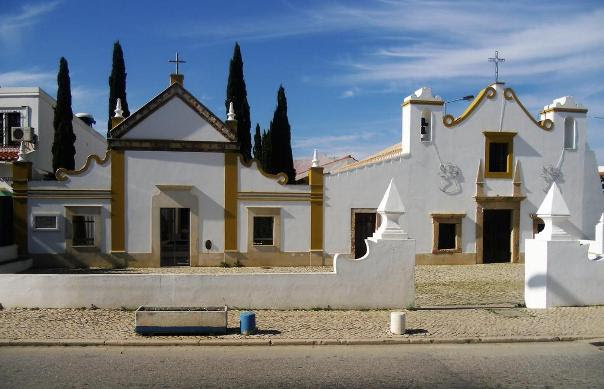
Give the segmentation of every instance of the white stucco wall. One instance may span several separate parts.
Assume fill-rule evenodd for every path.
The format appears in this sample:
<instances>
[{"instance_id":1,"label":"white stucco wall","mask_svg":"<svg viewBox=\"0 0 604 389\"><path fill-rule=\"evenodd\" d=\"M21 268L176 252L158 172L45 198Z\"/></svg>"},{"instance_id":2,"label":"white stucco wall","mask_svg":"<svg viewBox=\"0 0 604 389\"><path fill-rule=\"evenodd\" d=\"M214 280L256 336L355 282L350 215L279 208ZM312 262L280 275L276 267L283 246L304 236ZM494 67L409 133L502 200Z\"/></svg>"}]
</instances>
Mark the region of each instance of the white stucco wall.
<instances>
[{"instance_id":1,"label":"white stucco wall","mask_svg":"<svg viewBox=\"0 0 604 389\"><path fill-rule=\"evenodd\" d=\"M476 174L480 158L484 161L485 131L500 131L501 110L506 102L501 131L518 133L514 138L514 160L520 162L522 174L522 192L527 198L521 203L520 238L520 251L524 253L524 240L532 237L532 221L529 214L534 213L545 196L542 170L545 165L556 165L563 153L564 131L563 114L556 114L553 131L545 131L534 124L515 101L504 100L503 93L505 86L496 84L497 93L494 99L484 99L479 106L465 121L450 129L442 124L442 106L410 104L403 108L403 141L407 132L408 153L392 160L337 174L327 175L325 181L325 248L328 253L350 252L350 232L351 208L376 208L382 195L381 190L393 176L407 209L405 228L417 242L417 253L430 253L432 245L432 220L429 213L466 212L462 222L462 252L475 252L475 225L476 203L474 198ZM577 118L578 146L576 150L564 152L561 166L562 178L559 186L564 194L566 190L574 196L566 196L572 216L571 222L578 237L593 237L593 228L604 208L604 202L594 154L588 147L585 114L575 114ZM443 182L439 174L440 161L453 163L461 169L459 193L446 194L439 189ZM512 179L486 179L485 190L489 196L511 196L513 192ZM423 110L432 111L432 143L420 142L419 122ZM400 140L393 139L392 144Z\"/></svg>"},{"instance_id":2,"label":"white stucco wall","mask_svg":"<svg viewBox=\"0 0 604 389\"><path fill-rule=\"evenodd\" d=\"M141 151L127 150L125 154L126 218L126 250L131 253L151 253L151 219L152 197L160 192L156 185L187 185L192 186L191 192L199 198L199 243L200 251L208 252L202 244L205 240L211 240L213 244L210 252L223 252L224 248L224 164L225 158L223 153L195 152Z\"/></svg>"},{"instance_id":3,"label":"white stucco wall","mask_svg":"<svg viewBox=\"0 0 604 389\"><path fill-rule=\"evenodd\" d=\"M594 259L588 258L588 245L580 244L578 240L566 241L552 241L533 239L528 239L526 243L525 264L525 303L528 308L549 308L565 306L604 305L604 299L604 260L601 255Z\"/></svg>"},{"instance_id":4,"label":"white stucco wall","mask_svg":"<svg viewBox=\"0 0 604 389\"><path fill-rule=\"evenodd\" d=\"M55 100L39 87L12 87L10 88L0 88L0 109L28 107L24 112L26 116L22 118L22 126L30 126L34 128L34 132L39 138L34 152L29 154L28 158L33 164L34 169L48 172L52 171L52 146L54 135L54 129L53 125ZM74 116L73 121L73 127L76 138L76 148L75 165L76 169L82 166L88 156L92 154L103 156L107 147L106 138L91 127L86 125L83 121Z\"/></svg>"},{"instance_id":5,"label":"white stucco wall","mask_svg":"<svg viewBox=\"0 0 604 389\"><path fill-rule=\"evenodd\" d=\"M361 260L351 260L344 258L336 258L333 273L300 273L202 274L98 274L80 275L58 274L22 274L0 275L0 294L3 306L9 308L18 307L73 308L94 305L103 308L137 307L141 305L160 306L217 306L226 305L230 308L278 309L299 309L322 308L351 309L404 308L414 304L415 295L414 272L415 253L413 240L390 240L377 243L369 241L369 254Z\"/></svg>"},{"instance_id":6,"label":"white stucco wall","mask_svg":"<svg viewBox=\"0 0 604 389\"><path fill-rule=\"evenodd\" d=\"M125 139L161 139L195 141L217 141L222 142L229 141L182 100L176 96L170 100L164 105L154 112L143 121L128 131L123 137Z\"/></svg>"},{"instance_id":7,"label":"white stucco wall","mask_svg":"<svg viewBox=\"0 0 604 389\"><path fill-rule=\"evenodd\" d=\"M30 194L28 201L28 240L29 252L35 254L56 254L65 252L65 239L66 207L82 206L93 207L100 207L102 224L96 228L101 228L101 240L98 247L105 253L110 251L111 220L110 213L111 205L109 199L81 199L61 197L60 192L71 190L104 191L108 197L111 186L111 161L107 160L104 164L100 165L93 158L88 168L84 172L70 176L64 181L29 181L28 186ZM58 226L57 230L36 230L33 226L33 218L37 215L54 215L58 217L57 222ZM40 198L40 193L49 192L54 193L51 198Z\"/></svg>"}]
</instances>

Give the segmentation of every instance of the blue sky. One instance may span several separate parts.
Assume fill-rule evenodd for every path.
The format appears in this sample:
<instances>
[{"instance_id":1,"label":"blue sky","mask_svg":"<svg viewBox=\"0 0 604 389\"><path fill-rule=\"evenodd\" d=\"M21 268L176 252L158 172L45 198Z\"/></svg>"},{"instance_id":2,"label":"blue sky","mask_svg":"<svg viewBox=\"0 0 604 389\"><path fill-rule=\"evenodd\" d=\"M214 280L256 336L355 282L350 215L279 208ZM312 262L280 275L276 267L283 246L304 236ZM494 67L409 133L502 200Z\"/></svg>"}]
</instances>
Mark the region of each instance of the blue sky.
<instances>
[{"instance_id":1,"label":"blue sky","mask_svg":"<svg viewBox=\"0 0 604 389\"><path fill-rule=\"evenodd\" d=\"M40 86L55 97L58 59L63 55L69 60L74 112L93 112L98 131L105 134L109 75L113 42L119 38L125 53L128 101L132 112L165 88L174 66L167 62L177 50L186 62L180 70L185 74L185 87L222 118L228 67L235 41L241 44L253 127L257 121L263 129L269 125L275 105L278 86L282 83L286 89L295 157L309 157L314 147L327 154L353 154L359 158L400 141L400 102L420 86L431 86L434 92L447 100L476 93L493 80L493 66L486 61L497 49L505 59L499 77L512 87L533 114L554 99L568 94L589 108L589 141L604 165L604 119L604 90L604 4L597 1L500 2L476 1L261 1L55 1L4 0L0 12L0 86ZM463 110L464 102L449 106L450 112Z\"/></svg>"}]
</instances>

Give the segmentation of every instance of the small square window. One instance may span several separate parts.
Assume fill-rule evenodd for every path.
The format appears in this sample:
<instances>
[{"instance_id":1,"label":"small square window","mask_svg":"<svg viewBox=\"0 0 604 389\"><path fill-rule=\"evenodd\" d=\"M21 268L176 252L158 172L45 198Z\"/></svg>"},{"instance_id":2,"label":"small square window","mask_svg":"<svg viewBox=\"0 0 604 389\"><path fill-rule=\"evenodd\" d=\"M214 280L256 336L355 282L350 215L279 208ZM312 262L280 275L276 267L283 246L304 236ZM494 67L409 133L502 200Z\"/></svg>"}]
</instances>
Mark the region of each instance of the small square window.
<instances>
[{"instance_id":1,"label":"small square window","mask_svg":"<svg viewBox=\"0 0 604 389\"><path fill-rule=\"evenodd\" d=\"M435 213L430 215L432 216L433 232L432 254L458 253L462 252L461 244L462 224L462 220L466 213Z\"/></svg>"},{"instance_id":2,"label":"small square window","mask_svg":"<svg viewBox=\"0 0 604 389\"><path fill-rule=\"evenodd\" d=\"M253 245L273 245L274 219L272 216L254 216L253 219Z\"/></svg>"},{"instance_id":3,"label":"small square window","mask_svg":"<svg viewBox=\"0 0 604 389\"><path fill-rule=\"evenodd\" d=\"M95 225L94 216L83 216L75 215L72 220L73 228L73 246L95 246L95 241L94 237L95 233L94 231Z\"/></svg>"},{"instance_id":4,"label":"small square window","mask_svg":"<svg viewBox=\"0 0 604 389\"><path fill-rule=\"evenodd\" d=\"M34 218L34 229L39 230L58 230L57 220L57 216L51 215L35 215Z\"/></svg>"},{"instance_id":5,"label":"small square window","mask_svg":"<svg viewBox=\"0 0 604 389\"><path fill-rule=\"evenodd\" d=\"M452 223L439 223L438 248L439 250L450 249L455 249L456 247L455 241L456 237L456 224Z\"/></svg>"}]
</instances>

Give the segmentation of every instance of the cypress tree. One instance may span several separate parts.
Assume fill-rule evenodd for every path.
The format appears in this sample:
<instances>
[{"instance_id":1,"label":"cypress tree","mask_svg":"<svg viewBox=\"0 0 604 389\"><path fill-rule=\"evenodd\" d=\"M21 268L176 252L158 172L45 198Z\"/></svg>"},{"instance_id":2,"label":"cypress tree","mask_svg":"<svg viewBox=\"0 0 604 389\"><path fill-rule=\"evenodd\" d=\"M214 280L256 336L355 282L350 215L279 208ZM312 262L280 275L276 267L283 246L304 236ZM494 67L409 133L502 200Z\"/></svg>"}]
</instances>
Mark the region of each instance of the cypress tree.
<instances>
[{"instance_id":1,"label":"cypress tree","mask_svg":"<svg viewBox=\"0 0 604 389\"><path fill-rule=\"evenodd\" d=\"M263 169L265 172L272 173L273 171L271 164L271 153L272 149L271 134L265 130L262 135L262 158L261 160Z\"/></svg>"},{"instance_id":2,"label":"cypress tree","mask_svg":"<svg viewBox=\"0 0 604 389\"><path fill-rule=\"evenodd\" d=\"M295 171L293 163L293 159L291 145L291 130L287 114L287 102L283 86L280 85L277 95L277 105L269 131L271 135L271 160L270 164L274 174L281 172L285 173L288 177L288 182L293 184L295 181Z\"/></svg>"},{"instance_id":3,"label":"cypress tree","mask_svg":"<svg viewBox=\"0 0 604 389\"><path fill-rule=\"evenodd\" d=\"M61 56L59 70L57 78L58 89L57 92L57 103L54 112L54 118L53 122L54 130L54 138L52 147L53 165L53 169L56 173L57 168L63 168L71 170L75 169L75 143L76 137L73 131L73 114L71 104L72 102L68 64L65 58Z\"/></svg>"},{"instance_id":4,"label":"cypress tree","mask_svg":"<svg viewBox=\"0 0 604 389\"><path fill-rule=\"evenodd\" d=\"M120 98L124 117L128 117L130 114L126 97L126 78L127 74L125 70L125 65L122 48L118 40L114 44L113 48L112 69L108 80L109 86L108 127L108 134L111 127L111 119L114 115L114 112L118 98Z\"/></svg>"},{"instance_id":5,"label":"cypress tree","mask_svg":"<svg viewBox=\"0 0 604 389\"><path fill-rule=\"evenodd\" d=\"M228 114L229 105L232 100L238 124L237 131L237 141L244 160L249 161L251 158L252 147L250 129L251 131L250 108L247 99L247 95L246 86L243 73L243 62L240 50L240 45L236 43L234 49L233 56L230 62L225 104L226 111Z\"/></svg>"},{"instance_id":6,"label":"cypress tree","mask_svg":"<svg viewBox=\"0 0 604 389\"><path fill-rule=\"evenodd\" d=\"M254 139L253 153L253 157L259 161L262 162L262 137L260 131L260 127L258 123L256 125Z\"/></svg>"}]
</instances>

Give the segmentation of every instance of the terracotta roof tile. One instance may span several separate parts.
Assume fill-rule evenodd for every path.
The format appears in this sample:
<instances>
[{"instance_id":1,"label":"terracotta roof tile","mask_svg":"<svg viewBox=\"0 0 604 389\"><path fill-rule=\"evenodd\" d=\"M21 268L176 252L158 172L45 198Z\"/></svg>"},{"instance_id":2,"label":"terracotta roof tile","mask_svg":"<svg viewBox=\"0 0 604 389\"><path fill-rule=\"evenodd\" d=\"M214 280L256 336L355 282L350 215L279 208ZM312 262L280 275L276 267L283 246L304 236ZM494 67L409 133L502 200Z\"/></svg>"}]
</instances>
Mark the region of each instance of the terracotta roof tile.
<instances>
[{"instance_id":1,"label":"terracotta roof tile","mask_svg":"<svg viewBox=\"0 0 604 389\"><path fill-rule=\"evenodd\" d=\"M0 148L0 161L16 161L18 158L19 149L18 148L8 147L3 147L5 148Z\"/></svg>"},{"instance_id":2,"label":"terracotta roof tile","mask_svg":"<svg viewBox=\"0 0 604 389\"><path fill-rule=\"evenodd\" d=\"M345 166L336 170L332 173L338 173L362 167L368 165L400 156L402 151L402 147L401 143L397 143L382 150L364 159L354 163Z\"/></svg>"}]
</instances>

